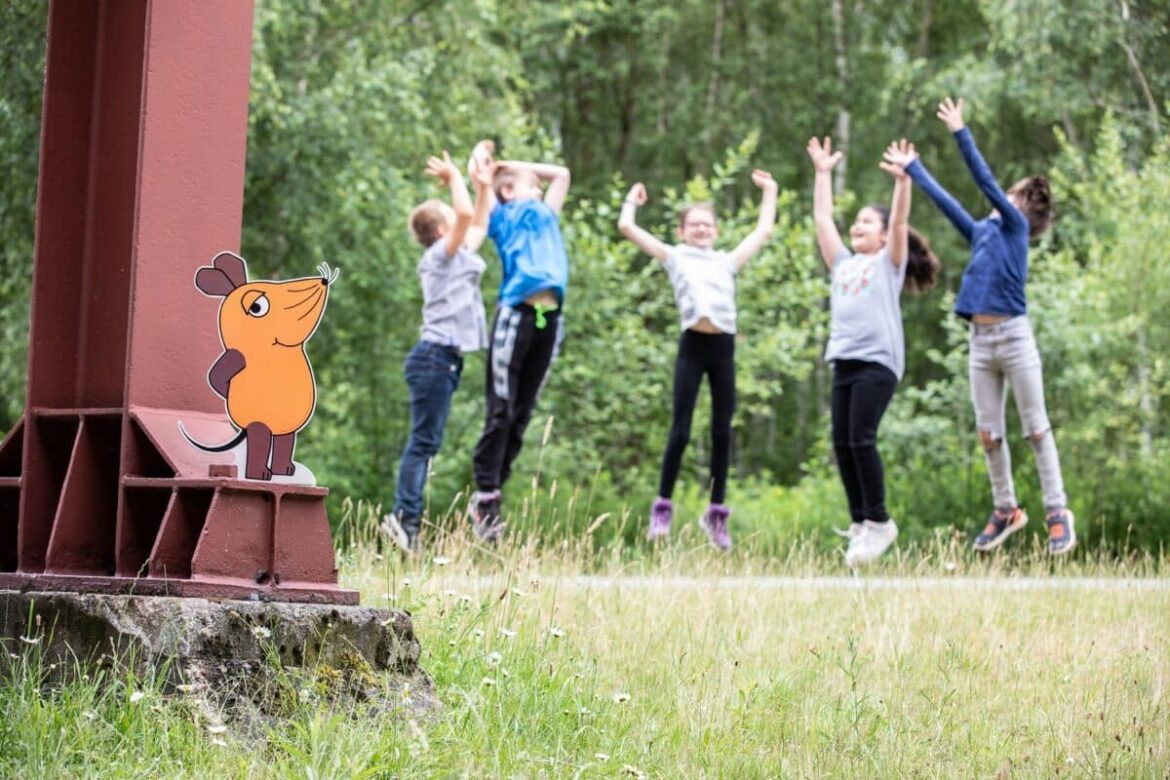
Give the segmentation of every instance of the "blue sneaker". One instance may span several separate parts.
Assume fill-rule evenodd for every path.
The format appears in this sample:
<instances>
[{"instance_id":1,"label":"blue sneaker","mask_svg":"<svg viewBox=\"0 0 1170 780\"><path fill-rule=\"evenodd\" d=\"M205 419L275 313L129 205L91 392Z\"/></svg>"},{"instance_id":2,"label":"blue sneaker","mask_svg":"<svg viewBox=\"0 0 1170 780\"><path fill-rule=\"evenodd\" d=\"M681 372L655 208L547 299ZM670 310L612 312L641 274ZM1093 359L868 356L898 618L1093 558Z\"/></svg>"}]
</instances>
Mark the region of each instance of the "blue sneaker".
<instances>
[{"instance_id":1,"label":"blue sneaker","mask_svg":"<svg viewBox=\"0 0 1170 780\"><path fill-rule=\"evenodd\" d=\"M985 552L994 550L1003 544L1009 536L1024 527L1027 522L1027 515L1023 508L1017 506L1005 514L996 508L989 517L984 531L975 540L973 547L976 551Z\"/></svg>"},{"instance_id":2,"label":"blue sneaker","mask_svg":"<svg viewBox=\"0 0 1170 780\"><path fill-rule=\"evenodd\" d=\"M1074 525L1074 515L1070 510L1064 508L1050 513L1045 517L1049 533L1048 549L1050 554L1054 556L1062 555L1072 550L1076 545L1076 537Z\"/></svg>"}]
</instances>

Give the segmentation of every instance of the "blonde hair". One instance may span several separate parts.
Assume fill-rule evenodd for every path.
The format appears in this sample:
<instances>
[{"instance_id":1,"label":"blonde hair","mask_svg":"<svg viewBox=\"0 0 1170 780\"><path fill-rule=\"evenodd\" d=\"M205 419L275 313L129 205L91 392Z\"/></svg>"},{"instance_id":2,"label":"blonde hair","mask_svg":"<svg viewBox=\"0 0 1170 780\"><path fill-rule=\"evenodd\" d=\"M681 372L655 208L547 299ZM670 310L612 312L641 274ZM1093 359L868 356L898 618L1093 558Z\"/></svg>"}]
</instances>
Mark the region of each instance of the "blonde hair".
<instances>
[{"instance_id":1,"label":"blonde hair","mask_svg":"<svg viewBox=\"0 0 1170 780\"><path fill-rule=\"evenodd\" d=\"M538 179L534 174L528 171L505 168L498 168L493 175L492 186L493 190L498 201L505 204L509 199L502 194L505 187L512 188L520 181L522 177L530 177Z\"/></svg>"},{"instance_id":2,"label":"blonde hair","mask_svg":"<svg viewBox=\"0 0 1170 780\"><path fill-rule=\"evenodd\" d=\"M414 239L423 247L429 247L437 241L442 235L441 228L446 222L442 207L446 204L437 199L430 199L415 207L410 213L408 220L408 225Z\"/></svg>"}]
</instances>

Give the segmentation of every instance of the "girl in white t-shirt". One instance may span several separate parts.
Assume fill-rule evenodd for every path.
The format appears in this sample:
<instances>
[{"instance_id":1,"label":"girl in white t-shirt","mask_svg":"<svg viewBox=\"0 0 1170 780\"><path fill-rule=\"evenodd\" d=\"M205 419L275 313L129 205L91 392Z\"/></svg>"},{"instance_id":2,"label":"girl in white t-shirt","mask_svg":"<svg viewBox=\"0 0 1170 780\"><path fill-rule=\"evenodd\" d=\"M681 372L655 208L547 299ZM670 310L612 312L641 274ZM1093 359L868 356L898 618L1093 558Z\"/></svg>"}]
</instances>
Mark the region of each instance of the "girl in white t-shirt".
<instances>
[{"instance_id":1,"label":"girl in white t-shirt","mask_svg":"<svg viewBox=\"0 0 1170 780\"><path fill-rule=\"evenodd\" d=\"M673 511L671 497L685 449L689 441L694 408L703 375L708 377L712 401L711 501L698 522L717 549L730 550L731 542L728 526L730 510L724 503L731 444L731 424L735 403L735 377L734 354L736 326L735 277L740 268L770 239L776 216L777 185L768 171L754 170L751 181L763 191L757 226L731 253L713 249L719 233L712 204L695 204L683 209L677 234L683 243L669 246L635 224L636 209L648 200L644 184L634 183L624 201L618 225L623 235L663 265L672 284L681 319L682 332L675 371L672 425L663 459L658 497L652 503L648 535L653 541L669 534Z\"/></svg>"},{"instance_id":2,"label":"girl in white t-shirt","mask_svg":"<svg viewBox=\"0 0 1170 780\"><path fill-rule=\"evenodd\" d=\"M860 209L849 231L850 247L846 247L834 221L831 172L843 154L832 150L830 138L809 140L807 150L815 169L814 218L818 247L831 276L831 313L830 336L825 358L833 367L831 410L833 448L851 512L849 529L840 533L850 539L845 561L852 567L877 559L893 542L899 530L886 511L883 465L876 446L878 427L904 371L904 340L900 299L903 288L917 293L931 288L940 266L924 239L908 226L912 186L903 167L895 162L914 150L905 140L889 146L881 167L895 178L891 206L869 205Z\"/></svg>"}]
</instances>

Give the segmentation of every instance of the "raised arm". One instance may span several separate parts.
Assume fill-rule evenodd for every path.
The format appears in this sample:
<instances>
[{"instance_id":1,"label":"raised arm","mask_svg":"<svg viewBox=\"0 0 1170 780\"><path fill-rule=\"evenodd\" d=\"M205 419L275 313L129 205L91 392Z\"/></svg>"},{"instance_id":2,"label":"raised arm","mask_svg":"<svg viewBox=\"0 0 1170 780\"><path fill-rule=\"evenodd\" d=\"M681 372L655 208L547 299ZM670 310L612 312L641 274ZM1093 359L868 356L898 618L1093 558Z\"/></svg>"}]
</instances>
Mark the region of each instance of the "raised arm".
<instances>
[{"instance_id":1,"label":"raised arm","mask_svg":"<svg viewBox=\"0 0 1170 780\"><path fill-rule=\"evenodd\" d=\"M778 186L770 173L761 169L757 169L752 172L752 182L762 190L759 214L756 227L729 253L737 271L771 239L776 219L776 206Z\"/></svg>"},{"instance_id":2,"label":"raised arm","mask_svg":"<svg viewBox=\"0 0 1170 780\"><path fill-rule=\"evenodd\" d=\"M495 202L492 180L495 170L495 164L490 155L491 147L487 147L487 157L477 156L474 151L468 166L476 192L475 210L464 243L473 251L478 251L486 237L490 215ZM491 144L490 140L479 144Z\"/></svg>"},{"instance_id":3,"label":"raised arm","mask_svg":"<svg viewBox=\"0 0 1170 780\"><path fill-rule=\"evenodd\" d=\"M570 170L564 166L552 164L516 161L504 161L497 163L501 166L517 170L526 170L532 172L540 179L549 183L544 195L544 202L555 212L559 214L563 206L571 181Z\"/></svg>"},{"instance_id":4,"label":"raised arm","mask_svg":"<svg viewBox=\"0 0 1170 780\"><path fill-rule=\"evenodd\" d=\"M451 190L452 206L456 214L454 224L446 235L445 249L448 257L454 256L462 245L473 217L474 211L465 183L459 171L451 160L448 153L444 150L442 159L433 156L429 157L425 171L429 175L439 178Z\"/></svg>"},{"instance_id":5,"label":"raised arm","mask_svg":"<svg viewBox=\"0 0 1170 780\"><path fill-rule=\"evenodd\" d=\"M1014 229L1027 231L1028 227L1026 219L1008 198L1000 186L989 166L978 150L969 129L965 125L963 114L964 103L961 98L956 102L949 97L940 103L937 115L952 133L962 156L976 184L1000 215L1006 224L1010 224Z\"/></svg>"},{"instance_id":6,"label":"raised arm","mask_svg":"<svg viewBox=\"0 0 1170 780\"><path fill-rule=\"evenodd\" d=\"M905 167L905 171L915 183L919 186L969 243L972 239L975 224L975 220L970 216L958 201L937 182L926 169L920 158L916 158Z\"/></svg>"},{"instance_id":7,"label":"raised arm","mask_svg":"<svg viewBox=\"0 0 1170 780\"><path fill-rule=\"evenodd\" d=\"M881 168L892 175L895 181L889 220L887 245L890 249L891 261L895 268L900 268L908 255L909 218L911 203L911 182L904 168L917 158L915 147L904 138L897 142L891 142L883 156L883 162L879 164Z\"/></svg>"},{"instance_id":8,"label":"raised arm","mask_svg":"<svg viewBox=\"0 0 1170 780\"><path fill-rule=\"evenodd\" d=\"M633 185L624 199L618 223L618 227L623 236L631 241L647 254L660 261L664 261L669 251L669 246L636 224L636 209L647 202L647 193L643 184L640 182Z\"/></svg>"},{"instance_id":9,"label":"raised arm","mask_svg":"<svg viewBox=\"0 0 1170 780\"><path fill-rule=\"evenodd\" d=\"M818 245L825 264L831 271L835 259L845 248L833 217L833 200L831 172L842 156L842 152L832 152L831 139L826 136L823 142L814 137L808 141L807 150L815 170L814 197L814 222Z\"/></svg>"}]
</instances>

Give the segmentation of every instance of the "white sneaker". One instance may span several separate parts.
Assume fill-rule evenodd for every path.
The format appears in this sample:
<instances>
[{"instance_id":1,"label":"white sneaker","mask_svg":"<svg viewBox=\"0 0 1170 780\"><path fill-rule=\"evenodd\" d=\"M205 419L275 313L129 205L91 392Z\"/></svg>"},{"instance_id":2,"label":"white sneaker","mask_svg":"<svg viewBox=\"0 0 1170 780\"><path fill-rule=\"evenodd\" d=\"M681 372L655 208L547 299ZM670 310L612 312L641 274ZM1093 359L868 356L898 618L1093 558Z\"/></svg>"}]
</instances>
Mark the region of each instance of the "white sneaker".
<instances>
[{"instance_id":1,"label":"white sneaker","mask_svg":"<svg viewBox=\"0 0 1170 780\"><path fill-rule=\"evenodd\" d=\"M845 556L847 565L851 568L874 561L889 548L899 534L895 521L891 519L881 523L868 520L863 521L861 531L852 538Z\"/></svg>"},{"instance_id":2,"label":"white sneaker","mask_svg":"<svg viewBox=\"0 0 1170 780\"><path fill-rule=\"evenodd\" d=\"M831 529L833 533L841 537L851 540L860 534L862 529L862 522L852 522L852 520L846 528L834 527Z\"/></svg>"},{"instance_id":3,"label":"white sneaker","mask_svg":"<svg viewBox=\"0 0 1170 780\"><path fill-rule=\"evenodd\" d=\"M408 554L413 554L417 551L410 535L403 527L398 516L393 512L384 516L379 526L379 530L402 550Z\"/></svg>"}]
</instances>

